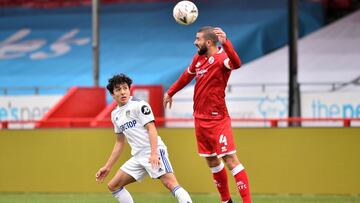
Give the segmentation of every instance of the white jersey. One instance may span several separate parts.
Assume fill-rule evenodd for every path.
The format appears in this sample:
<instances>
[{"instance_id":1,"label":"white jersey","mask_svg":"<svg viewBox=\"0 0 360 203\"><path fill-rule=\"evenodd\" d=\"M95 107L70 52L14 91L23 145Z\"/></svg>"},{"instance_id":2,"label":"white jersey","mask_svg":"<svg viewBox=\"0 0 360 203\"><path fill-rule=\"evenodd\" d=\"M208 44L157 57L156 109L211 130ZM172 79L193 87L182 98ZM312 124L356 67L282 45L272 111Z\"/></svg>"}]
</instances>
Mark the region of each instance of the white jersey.
<instances>
[{"instance_id":1,"label":"white jersey","mask_svg":"<svg viewBox=\"0 0 360 203\"><path fill-rule=\"evenodd\" d=\"M137 154L142 150L150 150L150 143L149 134L147 130L144 126L150 122L154 121L154 116L151 109L150 105L146 102L142 100L136 98L130 97L128 103L123 106L118 106L113 110L111 114L111 118L114 128L115 133L123 133L126 137L129 144L131 148L131 153L133 156ZM158 148L166 148L165 144L158 135Z\"/></svg>"}]
</instances>

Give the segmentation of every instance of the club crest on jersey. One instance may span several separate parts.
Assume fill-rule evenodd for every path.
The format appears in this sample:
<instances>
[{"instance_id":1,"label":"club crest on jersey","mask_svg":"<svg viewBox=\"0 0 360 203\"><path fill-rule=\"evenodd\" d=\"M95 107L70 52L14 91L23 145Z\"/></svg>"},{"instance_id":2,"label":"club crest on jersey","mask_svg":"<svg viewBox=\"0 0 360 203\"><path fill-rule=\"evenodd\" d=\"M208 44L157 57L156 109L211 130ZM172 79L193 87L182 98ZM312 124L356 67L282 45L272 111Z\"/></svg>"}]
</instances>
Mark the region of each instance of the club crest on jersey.
<instances>
[{"instance_id":1,"label":"club crest on jersey","mask_svg":"<svg viewBox=\"0 0 360 203\"><path fill-rule=\"evenodd\" d=\"M128 117L129 119L130 115L130 110L127 110L126 113L126 117Z\"/></svg>"},{"instance_id":2,"label":"club crest on jersey","mask_svg":"<svg viewBox=\"0 0 360 203\"><path fill-rule=\"evenodd\" d=\"M144 105L141 107L141 112L145 115L149 115L151 112L150 108L148 106Z\"/></svg>"},{"instance_id":3,"label":"club crest on jersey","mask_svg":"<svg viewBox=\"0 0 360 203\"><path fill-rule=\"evenodd\" d=\"M208 60L209 64L213 64L214 62L214 57L212 55Z\"/></svg>"}]
</instances>

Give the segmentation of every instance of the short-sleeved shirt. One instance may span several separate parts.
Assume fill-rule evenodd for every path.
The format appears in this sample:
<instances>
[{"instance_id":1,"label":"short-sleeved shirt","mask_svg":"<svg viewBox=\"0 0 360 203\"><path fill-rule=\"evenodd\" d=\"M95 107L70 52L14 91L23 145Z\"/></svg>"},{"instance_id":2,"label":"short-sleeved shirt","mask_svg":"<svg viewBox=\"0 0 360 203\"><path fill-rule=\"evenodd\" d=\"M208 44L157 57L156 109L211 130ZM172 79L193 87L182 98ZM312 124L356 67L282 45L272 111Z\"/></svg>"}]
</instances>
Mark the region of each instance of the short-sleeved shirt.
<instances>
[{"instance_id":1,"label":"short-sleeved shirt","mask_svg":"<svg viewBox=\"0 0 360 203\"><path fill-rule=\"evenodd\" d=\"M118 106L112 111L111 115L111 119L114 126L114 130L116 134L123 133L126 137L128 142L131 148L131 154L134 156L142 150L146 150L150 149L150 143L149 134L147 130L144 126L150 122L154 122L154 116L151 109L150 105L146 102L142 100L132 97L130 97L128 103L123 106ZM166 148L166 147L161 138L158 135L158 148Z\"/></svg>"}]
</instances>

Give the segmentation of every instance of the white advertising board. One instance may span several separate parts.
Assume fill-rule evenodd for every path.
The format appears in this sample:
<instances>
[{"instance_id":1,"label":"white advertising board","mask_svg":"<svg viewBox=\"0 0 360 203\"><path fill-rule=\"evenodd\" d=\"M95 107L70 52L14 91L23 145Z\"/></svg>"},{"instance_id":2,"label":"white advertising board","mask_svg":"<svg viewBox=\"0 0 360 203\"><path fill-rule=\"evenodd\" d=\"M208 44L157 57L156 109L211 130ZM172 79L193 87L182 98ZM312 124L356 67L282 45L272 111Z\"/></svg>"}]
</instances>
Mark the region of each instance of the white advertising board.
<instances>
[{"instance_id":1,"label":"white advertising board","mask_svg":"<svg viewBox=\"0 0 360 203\"><path fill-rule=\"evenodd\" d=\"M326 92L324 93L304 93L301 95L302 111L302 117L309 118L360 118L360 92ZM342 121L334 121L326 122L322 121L320 122L311 122L303 123L307 126L342 126ZM360 126L360 123L356 121L352 122L352 126Z\"/></svg>"},{"instance_id":2,"label":"white advertising board","mask_svg":"<svg viewBox=\"0 0 360 203\"><path fill-rule=\"evenodd\" d=\"M235 119L244 118L256 119L287 118L288 114L288 100L287 93L281 92L265 92L251 93L246 92L242 93L227 93L226 100L230 116ZM354 92L325 92L321 93L301 93L301 116L304 118L360 118L360 93ZM166 118L192 118L193 108L192 93L190 90L185 92L181 92L173 97L173 104L171 109L166 109L165 114ZM320 121L318 122L311 121L307 122L303 122L303 126L342 126L342 121L328 121L330 122ZM270 126L270 123L256 122L252 122L233 122L233 127L266 127ZM192 127L194 126L193 122L167 122L166 127ZM286 122L281 122L278 126L287 126ZM352 126L358 125L357 122L353 122Z\"/></svg>"},{"instance_id":3,"label":"white advertising board","mask_svg":"<svg viewBox=\"0 0 360 203\"><path fill-rule=\"evenodd\" d=\"M228 108L229 113L232 118L283 118L287 117L287 95L283 93L247 93L242 95L231 93L227 93L226 100ZM173 104L171 109L166 109L165 116L166 114L166 118L192 118L193 108L192 93L183 94L175 95L173 98ZM192 122L167 122L166 127L192 127L194 126ZM268 123L258 122L249 123L233 122L233 126L236 127L244 126L244 124L247 126L268 126Z\"/></svg>"},{"instance_id":4,"label":"white advertising board","mask_svg":"<svg viewBox=\"0 0 360 203\"><path fill-rule=\"evenodd\" d=\"M33 121L40 120L47 111L57 102L61 99L62 95L51 95L49 96L0 96L0 121ZM16 125L21 125L19 124L13 124L8 128L16 128ZM32 125L26 125L31 128ZM24 127L26 126L21 126Z\"/></svg>"}]
</instances>

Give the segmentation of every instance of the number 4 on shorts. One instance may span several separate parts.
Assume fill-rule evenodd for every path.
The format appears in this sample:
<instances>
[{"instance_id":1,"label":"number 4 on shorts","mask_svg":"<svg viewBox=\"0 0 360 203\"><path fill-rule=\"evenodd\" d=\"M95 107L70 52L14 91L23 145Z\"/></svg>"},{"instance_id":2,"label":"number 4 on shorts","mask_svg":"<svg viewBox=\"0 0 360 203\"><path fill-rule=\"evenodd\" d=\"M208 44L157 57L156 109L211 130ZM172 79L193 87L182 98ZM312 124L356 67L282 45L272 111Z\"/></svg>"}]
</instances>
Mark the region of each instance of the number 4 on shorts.
<instances>
[{"instance_id":1,"label":"number 4 on shorts","mask_svg":"<svg viewBox=\"0 0 360 203\"><path fill-rule=\"evenodd\" d=\"M219 143L222 144L227 145L227 139L225 135L221 134L219 139Z\"/></svg>"}]
</instances>

